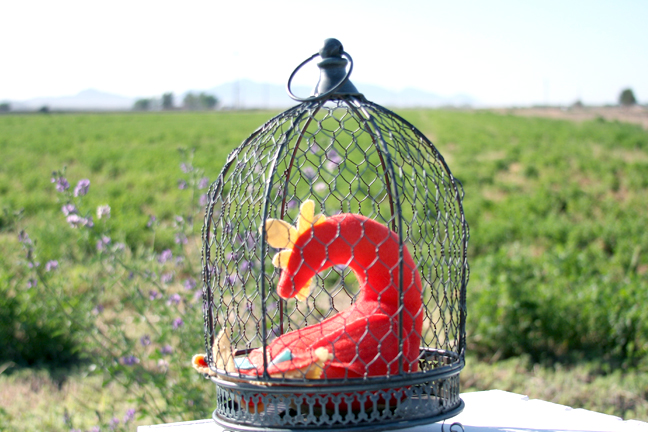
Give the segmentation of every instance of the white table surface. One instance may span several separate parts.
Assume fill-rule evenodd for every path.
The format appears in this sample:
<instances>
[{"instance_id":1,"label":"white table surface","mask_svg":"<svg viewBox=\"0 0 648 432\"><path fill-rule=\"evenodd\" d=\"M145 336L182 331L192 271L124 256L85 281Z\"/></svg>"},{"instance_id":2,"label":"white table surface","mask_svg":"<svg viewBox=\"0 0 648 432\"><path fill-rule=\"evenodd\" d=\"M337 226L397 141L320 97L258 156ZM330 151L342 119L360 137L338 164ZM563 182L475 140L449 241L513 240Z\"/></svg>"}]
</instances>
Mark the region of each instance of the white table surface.
<instances>
[{"instance_id":1,"label":"white table surface","mask_svg":"<svg viewBox=\"0 0 648 432\"><path fill-rule=\"evenodd\" d=\"M569 407L540 400L531 400L526 396L498 390L462 393L461 397L465 403L464 411L457 416L447 420L442 431L442 424L438 423L399 430L404 432L449 432L451 423L459 422L463 425L465 432L529 432L533 431L544 432L648 432L648 423L632 420L624 421L618 417L581 409L574 409ZM221 432L226 431L211 419L186 422L147 426L140 426L137 432Z\"/></svg>"}]
</instances>

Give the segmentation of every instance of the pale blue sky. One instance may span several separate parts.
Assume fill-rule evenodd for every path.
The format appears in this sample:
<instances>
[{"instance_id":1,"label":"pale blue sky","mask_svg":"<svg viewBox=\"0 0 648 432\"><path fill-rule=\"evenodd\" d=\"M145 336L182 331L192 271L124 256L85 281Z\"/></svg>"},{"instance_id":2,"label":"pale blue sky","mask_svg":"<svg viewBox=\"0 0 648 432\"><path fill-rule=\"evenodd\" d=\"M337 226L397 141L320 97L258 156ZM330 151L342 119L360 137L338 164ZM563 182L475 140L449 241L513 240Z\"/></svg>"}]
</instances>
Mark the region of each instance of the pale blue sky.
<instances>
[{"instance_id":1,"label":"pale blue sky","mask_svg":"<svg viewBox=\"0 0 648 432\"><path fill-rule=\"evenodd\" d=\"M362 82L394 89L414 87L443 95L468 94L484 105L568 104L579 98L590 104L614 103L623 88L632 87L639 101L648 102L648 1L615 0L605 1L520 1L504 0L478 1L357 0L305 1L187 1L179 2L115 0L109 2L60 0L56 1L21 1L0 3L0 100L22 100L39 96L71 95L88 88L129 96L155 96L167 91L181 92L191 89L205 89L240 78L283 84L295 66L319 49L325 37L338 37L356 62L352 78L361 91Z\"/></svg>"}]
</instances>

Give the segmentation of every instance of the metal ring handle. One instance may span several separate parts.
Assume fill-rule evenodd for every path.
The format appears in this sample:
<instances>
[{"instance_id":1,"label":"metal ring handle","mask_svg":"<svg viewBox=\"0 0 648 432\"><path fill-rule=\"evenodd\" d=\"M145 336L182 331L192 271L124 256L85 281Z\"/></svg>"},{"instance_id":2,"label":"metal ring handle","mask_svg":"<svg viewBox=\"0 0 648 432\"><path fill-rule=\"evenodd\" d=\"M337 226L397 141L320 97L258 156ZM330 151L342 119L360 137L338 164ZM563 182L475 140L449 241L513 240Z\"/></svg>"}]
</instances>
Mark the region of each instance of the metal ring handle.
<instances>
[{"instance_id":1,"label":"metal ring handle","mask_svg":"<svg viewBox=\"0 0 648 432\"><path fill-rule=\"evenodd\" d=\"M335 86L330 90L317 96L311 96L307 98L301 98L294 95L290 88L292 80L297 72L306 64L316 57L320 55L319 52L314 54L297 66L290 76L286 86L286 90L292 99L299 102L309 102L323 99L331 95L345 84L348 80L353 69L353 61L350 55L343 50L340 54L348 60L350 64L349 68L344 78Z\"/></svg>"}]
</instances>

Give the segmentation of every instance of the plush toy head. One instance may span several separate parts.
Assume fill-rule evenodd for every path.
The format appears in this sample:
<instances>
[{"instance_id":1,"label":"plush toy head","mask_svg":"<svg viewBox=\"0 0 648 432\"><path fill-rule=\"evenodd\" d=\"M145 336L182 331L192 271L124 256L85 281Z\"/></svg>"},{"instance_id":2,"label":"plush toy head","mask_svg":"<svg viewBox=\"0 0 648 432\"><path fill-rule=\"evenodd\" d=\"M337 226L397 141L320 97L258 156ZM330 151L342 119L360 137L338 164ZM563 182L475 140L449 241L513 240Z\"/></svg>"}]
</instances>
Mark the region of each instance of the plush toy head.
<instances>
[{"instance_id":1,"label":"plush toy head","mask_svg":"<svg viewBox=\"0 0 648 432\"><path fill-rule=\"evenodd\" d=\"M347 265L353 270L361 287L361 300L374 301L396 308L399 302L400 262L402 258L403 270L402 284L406 306L417 312L421 305L421 285L417 269L406 247L401 248L397 235L384 225L358 214L341 214L333 216L314 215L314 203L310 199L302 204L296 228L282 220L270 219L266 222L267 241L270 246L285 249L274 255L273 264L283 270L277 286L277 293L283 298L296 298L302 301L308 296L313 279L317 274L334 265Z\"/></svg>"}]
</instances>

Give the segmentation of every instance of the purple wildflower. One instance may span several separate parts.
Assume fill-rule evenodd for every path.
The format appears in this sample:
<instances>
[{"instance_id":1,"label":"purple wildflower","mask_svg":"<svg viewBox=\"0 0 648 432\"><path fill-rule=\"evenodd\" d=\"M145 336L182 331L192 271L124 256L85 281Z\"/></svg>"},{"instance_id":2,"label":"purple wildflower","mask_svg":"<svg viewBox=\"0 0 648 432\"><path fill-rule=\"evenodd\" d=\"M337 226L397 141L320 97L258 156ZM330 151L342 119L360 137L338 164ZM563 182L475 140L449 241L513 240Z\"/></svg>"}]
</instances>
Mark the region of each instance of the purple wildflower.
<instances>
[{"instance_id":1,"label":"purple wildflower","mask_svg":"<svg viewBox=\"0 0 648 432\"><path fill-rule=\"evenodd\" d=\"M177 256L175 262L177 267L182 265L184 261L184 257L180 256Z\"/></svg>"},{"instance_id":2,"label":"purple wildflower","mask_svg":"<svg viewBox=\"0 0 648 432\"><path fill-rule=\"evenodd\" d=\"M34 278L30 278L27 283L27 287L28 289L36 287L38 283L36 279Z\"/></svg>"},{"instance_id":3,"label":"purple wildflower","mask_svg":"<svg viewBox=\"0 0 648 432\"><path fill-rule=\"evenodd\" d=\"M297 207L297 202L296 200L293 200L289 201L287 206L289 210L290 209L295 209L293 208Z\"/></svg>"},{"instance_id":4,"label":"purple wildflower","mask_svg":"<svg viewBox=\"0 0 648 432\"><path fill-rule=\"evenodd\" d=\"M29 268L35 268L40 266L40 262L29 262L28 265Z\"/></svg>"},{"instance_id":5,"label":"purple wildflower","mask_svg":"<svg viewBox=\"0 0 648 432\"><path fill-rule=\"evenodd\" d=\"M161 294L154 290L150 290L149 293L149 299L152 300L152 301L162 297Z\"/></svg>"},{"instance_id":6,"label":"purple wildflower","mask_svg":"<svg viewBox=\"0 0 648 432\"><path fill-rule=\"evenodd\" d=\"M176 318L173 322L173 329L175 330L183 326L184 324L183 320L180 318Z\"/></svg>"},{"instance_id":7,"label":"purple wildflower","mask_svg":"<svg viewBox=\"0 0 648 432\"><path fill-rule=\"evenodd\" d=\"M193 168L190 164L182 163L180 164L180 166L181 170L185 173L188 173L192 171L193 169Z\"/></svg>"},{"instance_id":8,"label":"purple wildflower","mask_svg":"<svg viewBox=\"0 0 648 432\"><path fill-rule=\"evenodd\" d=\"M322 182L319 182L314 185L314 191L317 192L322 192L326 190L327 188L326 184Z\"/></svg>"},{"instance_id":9,"label":"purple wildflower","mask_svg":"<svg viewBox=\"0 0 648 432\"><path fill-rule=\"evenodd\" d=\"M101 430L99 426L94 426L87 432L101 432Z\"/></svg>"},{"instance_id":10,"label":"purple wildflower","mask_svg":"<svg viewBox=\"0 0 648 432\"><path fill-rule=\"evenodd\" d=\"M249 232L246 238L246 245L248 249L253 249L256 244L256 236Z\"/></svg>"},{"instance_id":11,"label":"purple wildflower","mask_svg":"<svg viewBox=\"0 0 648 432\"><path fill-rule=\"evenodd\" d=\"M137 364L141 361L136 357L132 355L129 356L126 356L122 357L121 361L123 365L130 366Z\"/></svg>"},{"instance_id":12,"label":"purple wildflower","mask_svg":"<svg viewBox=\"0 0 648 432\"><path fill-rule=\"evenodd\" d=\"M182 190L187 189L187 182L184 180L182 179L178 181L178 188Z\"/></svg>"},{"instance_id":13,"label":"purple wildflower","mask_svg":"<svg viewBox=\"0 0 648 432\"><path fill-rule=\"evenodd\" d=\"M194 300L198 300L202 298L203 294L202 290L196 290L194 293Z\"/></svg>"},{"instance_id":14,"label":"purple wildflower","mask_svg":"<svg viewBox=\"0 0 648 432\"><path fill-rule=\"evenodd\" d=\"M187 238L184 234L180 233L177 233L175 236L175 243L178 244L186 244L188 243L188 239Z\"/></svg>"},{"instance_id":15,"label":"purple wildflower","mask_svg":"<svg viewBox=\"0 0 648 432\"><path fill-rule=\"evenodd\" d=\"M51 181L52 183L56 183L55 187L58 192L63 192L69 189L70 185L66 178L62 177L57 177L59 178L52 178Z\"/></svg>"},{"instance_id":16,"label":"purple wildflower","mask_svg":"<svg viewBox=\"0 0 648 432\"><path fill-rule=\"evenodd\" d=\"M107 248L111 242L111 238L107 236L103 235L97 242L96 246L97 250L101 252Z\"/></svg>"},{"instance_id":17,"label":"purple wildflower","mask_svg":"<svg viewBox=\"0 0 648 432\"><path fill-rule=\"evenodd\" d=\"M66 216L77 213L77 209L76 209L75 205L69 203L64 205L63 205L61 209L64 215Z\"/></svg>"},{"instance_id":18,"label":"purple wildflower","mask_svg":"<svg viewBox=\"0 0 648 432\"><path fill-rule=\"evenodd\" d=\"M196 280L192 278L187 278L189 279L185 279L183 283L184 288L189 291L193 290L196 286L197 284Z\"/></svg>"},{"instance_id":19,"label":"purple wildflower","mask_svg":"<svg viewBox=\"0 0 648 432\"><path fill-rule=\"evenodd\" d=\"M230 275L226 275L225 278L224 282L226 286L232 286L237 282L238 278L236 274L232 274Z\"/></svg>"},{"instance_id":20,"label":"purple wildflower","mask_svg":"<svg viewBox=\"0 0 648 432\"><path fill-rule=\"evenodd\" d=\"M332 170L342 163L343 160L339 154L333 149L331 149L326 155L328 161L326 164L327 169Z\"/></svg>"},{"instance_id":21,"label":"purple wildflower","mask_svg":"<svg viewBox=\"0 0 648 432\"><path fill-rule=\"evenodd\" d=\"M25 245L29 245L33 243L32 242L28 234L23 230L21 230L18 235L18 238L19 242Z\"/></svg>"},{"instance_id":22,"label":"purple wildflower","mask_svg":"<svg viewBox=\"0 0 648 432\"><path fill-rule=\"evenodd\" d=\"M56 260L49 260L45 265L45 271L48 272L52 271L58 268L59 266L58 261Z\"/></svg>"},{"instance_id":23,"label":"purple wildflower","mask_svg":"<svg viewBox=\"0 0 648 432\"><path fill-rule=\"evenodd\" d=\"M156 217L151 215L149 218L149 222L148 220L146 227L149 228L153 227L153 226L156 221Z\"/></svg>"},{"instance_id":24,"label":"purple wildflower","mask_svg":"<svg viewBox=\"0 0 648 432\"><path fill-rule=\"evenodd\" d=\"M207 177L203 177L199 180L198 187L200 189L204 189L208 187L209 185L209 178Z\"/></svg>"},{"instance_id":25,"label":"purple wildflower","mask_svg":"<svg viewBox=\"0 0 648 432\"><path fill-rule=\"evenodd\" d=\"M117 428L120 422L118 418L114 417L115 418L112 418L109 424L110 429L113 430Z\"/></svg>"},{"instance_id":26,"label":"purple wildflower","mask_svg":"<svg viewBox=\"0 0 648 432\"><path fill-rule=\"evenodd\" d=\"M66 220L72 228L84 227L93 228L94 224L91 216L86 218L80 216L76 214L72 214L67 216Z\"/></svg>"},{"instance_id":27,"label":"purple wildflower","mask_svg":"<svg viewBox=\"0 0 648 432\"><path fill-rule=\"evenodd\" d=\"M229 261L237 261L239 257L238 253L233 252L229 252L231 253L226 254L226 260Z\"/></svg>"},{"instance_id":28,"label":"purple wildflower","mask_svg":"<svg viewBox=\"0 0 648 432\"><path fill-rule=\"evenodd\" d=\"M253 263L252 261L244 260L239 265L239 269L241 272L245 272L252 268L253 268Z\"/></svg>"},{"instance_id":29,"label":"purple wildflower","mask_svg":"<svg viewBox=\"0 0 648 432\"><path fill-rule=\"evenodd\" d=\"M165 249L158 257L158 262L162 264L172 259L173 258L173 254L171 250L169 249Z\"/></svg>"},{"instance_id":30,"label":"purple wildflower","mask_svg":"<svg viewBox=\"0 0 648 432\"><path fill-rule=\"evenodd\" d=\"M310 149L311 153L316 154L319 152L320 152L320 148L316 142L311 145L309 151Z\"/></svg>"},{"instance_id":31,"label":"purple wildflower","mask_svg":"<svg viewBox=\"0 0 648 432\"><path fill-rule=\"evenodd\" d=\"M90 181L87 179L81 179L77 184L77 185L74 190L74 196L77 197L86 195L88 192L90 184Z\"/></svg>"},{"instance_id":32,"label":"purple wildflower","mask_svg":"<svg viewBox=\"0 0 648 432\"><path fill-rule=\"evenodd\" d=\"M199 198L199 205L201 206L205 206L209 202L209 198L207 194L202 194Z\"/></svg>"},{"instance_id":33,"label":"purple wildflower","mask_svg":"<svg viewBox=\"0 0 648 432\"><path fill-rule=\"evenodd\" d=\"M86 222L85 218L75 214L70 214L72 215L67 216L66 220L70 225L73 228L77 228L81 226L84 226Z\"/></svg>"},{"instance_id":34,"label":"purple wildflower","mask_svg":"<svg viewBox=\"0 0 648 432\"><path fill-rule=\"evenodd\" d=\"M173 353L173 348L169 345L167 344L161 348L161 354L164 355L169 355Z\"/></svg>"},{"instance_id":35,"label":"purple wildflower","mask_svg":"<svg viewBox=\"0 0 648 432\"><path fill-rule=\"evenodd\" d=\"M159 369L163 371L167 371L169 367L169 362L163 359L159 359L157 365Z\"/></svg>"},{"instance_id":36,"label":"purple wildflower","mask_svg":"<svg viewBox=\"0 0 648 432\"><path fill-rule=\"evenodd\" d=\"M140 338L140 342L142 346L148 346L151 344L151 340L149 336L147 335L145 335Z\"/></svg>"},{"instance_id":37,"label":"purple wildflower","mask_svg":"<svg viewBox=\"0 0 648 432\"><path fill-rule=\"evenodd\" d=\"M126 424L130 422L134 419L136 411L136 410L131 408L127 410L125 415L123 419L123 423Z\"/></svg>"},{"instance_id":38,"label":"purple wildflower","mask_svg":"<svg viewBox=\"0 0 648 432\"><path fill-rule=\"evenodd\" d=\"M167 301L167 305L176 305L180 304L181 300L182 300L179 294L176 293L176 294L171 295Z\"/></svg>"},{"instance_id":39,"label":"purple wildflower","mask_svg":"<svg viewBox=\"0 0 648 432\"><path fill-rule=\"evenodd\" d=\"M302 172L304 176L305 177L310 180L314 179L316 175L315 170L311 167L305 167Z\"/></svg>"},{"instance_id":40,"label":"purple wildflower","mask_svg":"<svg viewBox=\"0 0 648 432\"><path fill-rule=\"evenodd\" d=\"M114 249L115 251L119 251L120 252L125 250L126 249L126 245L124 243L118 242L116 244L115 242Z\"/></svg>"},{"instance_id":41,"label":"purple wildflower","mask_svg":"<svg viewBox=\"0 0 648 432\"><path fill-rule=\"evenodd\" d=\"M93 308L92 313L95 315L97 315L104 311L104 306L100 304L99 304Z\"/></svg>"},{"instance_id":42,"label":"purple wildflower","mask_svg":"<svg viewBox=\"0 0 648 432\"><path fill-rule=\"evenodd\" d=\"M97 207L97 216L99 219L106 218L110 218L111 213L111 209L109 205L102 205Z\"/></svg>"},{"instance_id":43,"label":"purple wildflower","mask_svg":"<svg viewBox=\"0 0 648 432\"><path fill-rule=\"evenodd\" d=\"M168 284L172 282L174 274L172 273L174 272L166 272L168 273L163 273L160 278L161 282L165 284Z\"/></svg>"}]
</instances>

